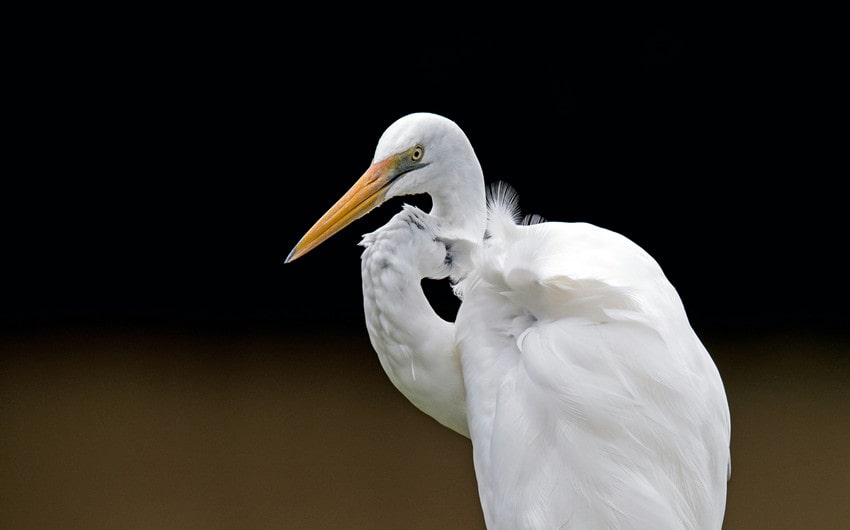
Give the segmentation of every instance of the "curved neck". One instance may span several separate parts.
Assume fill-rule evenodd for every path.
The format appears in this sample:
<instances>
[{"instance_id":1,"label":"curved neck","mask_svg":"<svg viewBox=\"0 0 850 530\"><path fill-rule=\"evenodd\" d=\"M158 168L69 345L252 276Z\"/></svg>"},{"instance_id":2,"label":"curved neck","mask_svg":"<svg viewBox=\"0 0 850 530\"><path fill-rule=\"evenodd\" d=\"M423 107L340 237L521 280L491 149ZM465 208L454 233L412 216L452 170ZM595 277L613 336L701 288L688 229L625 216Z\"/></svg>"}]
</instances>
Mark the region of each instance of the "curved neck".
<instances>
[{"instance_id":1,"label":"curved neck","mask_svg":"<svg viewBox=\"0 0 850 530\"><path fill-rule=\"evenodd\" d=\"M457 160L451 173L445 176L450 181L429 192L433 204L430 214L441 222L441 235L450 238L467 240L476 244L480 243L483 239L486 227L486 205L484 177L480 164L471 149L470 156Z\"/></svg>"},{"instance_id":2,"label":"curved neck","mask_svg":"<svg viewBox=\"0 0 850 530\"><path fill-rule=\"evenodd\" d=\"M370 242L363 254L361 264L365 318L370 339L382 366L392 383L418 408L442 424L467 437L469 433L466 417L466 396L459 356L455 346L454 324L444 320L436 314L425 296L421 286L422 275L392 252L392 246L378 238Z\"/></svg>"}]
</instances>

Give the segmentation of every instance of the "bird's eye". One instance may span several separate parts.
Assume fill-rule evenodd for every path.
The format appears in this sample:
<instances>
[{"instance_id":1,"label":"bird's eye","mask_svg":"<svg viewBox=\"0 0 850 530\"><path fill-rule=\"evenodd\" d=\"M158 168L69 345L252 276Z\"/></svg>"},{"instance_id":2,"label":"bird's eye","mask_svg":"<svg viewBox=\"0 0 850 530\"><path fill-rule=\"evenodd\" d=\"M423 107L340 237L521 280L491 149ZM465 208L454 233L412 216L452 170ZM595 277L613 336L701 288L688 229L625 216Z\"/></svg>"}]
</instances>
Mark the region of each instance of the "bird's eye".
<instances>
[{"instance_id":1,"label":"bird's eye","mask_svg":"<svg viewBox=\"0 0 850 530\"><path fill-rule=\"evenodd\" d=\"M422 157L424 154L424 149L422 146L416 145L412 151L411 155L411 159L414 161L419 161Z\"/></svg>"}]
</instances>

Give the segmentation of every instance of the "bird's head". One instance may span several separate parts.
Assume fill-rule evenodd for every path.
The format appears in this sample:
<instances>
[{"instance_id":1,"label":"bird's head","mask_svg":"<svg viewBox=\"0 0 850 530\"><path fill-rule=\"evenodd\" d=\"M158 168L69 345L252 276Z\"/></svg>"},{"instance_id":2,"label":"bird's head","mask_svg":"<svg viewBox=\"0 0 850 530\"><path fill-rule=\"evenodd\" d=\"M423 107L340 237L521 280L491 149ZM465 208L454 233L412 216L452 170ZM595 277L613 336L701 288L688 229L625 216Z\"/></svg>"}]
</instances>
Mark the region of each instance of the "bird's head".
<instances>
[{"instance_id":1,"label":"bird's head","mask_svg":"<svg viewBox=\"0 0 850 530\"><path fill-rule=\"evenodd\" d=\"M355 183L307 232L296 245L286 259L287 263L299 258L322 243L351 223L393 197L423 193L431 194L437 207L437 195L456 190L459 170L468 165L480 168L465 134L453 121L439 115L428 113L414 113L401 118L388 127L379 140L371 165Z\"/></svg>"}]
</instances>

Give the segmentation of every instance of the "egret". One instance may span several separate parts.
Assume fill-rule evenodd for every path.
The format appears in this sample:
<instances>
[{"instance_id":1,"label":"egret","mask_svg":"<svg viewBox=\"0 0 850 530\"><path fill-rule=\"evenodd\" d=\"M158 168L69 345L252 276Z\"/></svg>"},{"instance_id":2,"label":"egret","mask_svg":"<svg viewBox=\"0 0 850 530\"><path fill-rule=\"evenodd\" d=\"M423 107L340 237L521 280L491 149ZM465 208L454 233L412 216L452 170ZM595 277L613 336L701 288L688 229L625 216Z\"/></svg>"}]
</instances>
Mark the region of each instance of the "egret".
<instances>
[{"instance_id":1,"label":"egret","mask_svg":"<svg viewBox=\"0 0 850 530\"><path fill-rule=\"evenodd\" d=\"M584 222L544 222L536 217L519 220L517 195L508 184L497 183L487 188L479 161L465 132L452 120L432 113L414 113L396 120L380 136L371 165L355 184L309 229L285 260L291 263L393 196L427 193L432 197L430 213L406 204L385 226L363 237L361 265L365 318L370 340L391 382L417 407L451 429L471 439L475 474L485 523L489 529L562 528L721 529L731 468L729 410L723 383L715 363L690 324L679 295L650 254L621 234ZM449 279L461 303L454 322L445 321L432 308L420 287L422 278Z\"/></svg>"}]
</instances>

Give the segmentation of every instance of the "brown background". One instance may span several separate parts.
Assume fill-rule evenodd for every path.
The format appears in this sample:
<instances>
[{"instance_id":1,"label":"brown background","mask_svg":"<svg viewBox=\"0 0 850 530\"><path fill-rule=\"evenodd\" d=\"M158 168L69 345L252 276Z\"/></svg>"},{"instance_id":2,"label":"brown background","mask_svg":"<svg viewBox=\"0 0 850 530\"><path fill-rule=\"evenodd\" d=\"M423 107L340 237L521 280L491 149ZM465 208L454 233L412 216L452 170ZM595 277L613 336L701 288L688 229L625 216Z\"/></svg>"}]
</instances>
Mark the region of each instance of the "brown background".
<instances>
[{"instance_id":1,"label":"brown background","mask_svg":"<svg viewBox=\"0 0 850 530\"><path fill-rule=\"evenodd\" d=\"M364 333L301 335L245 327L214 330L91 329L15 335L0 342L5 354L0 364L0 518L3 528L139 528L220 529L253 528L483 528L472 464L470 442L437 424L408 403L387 381ZM733 475L729 487L726 529L841 528L850 520L850 458L850 342L845 338L777 333L757 337L706 337L726 383L733 421Z\"/></svg>"}]
</instances>

